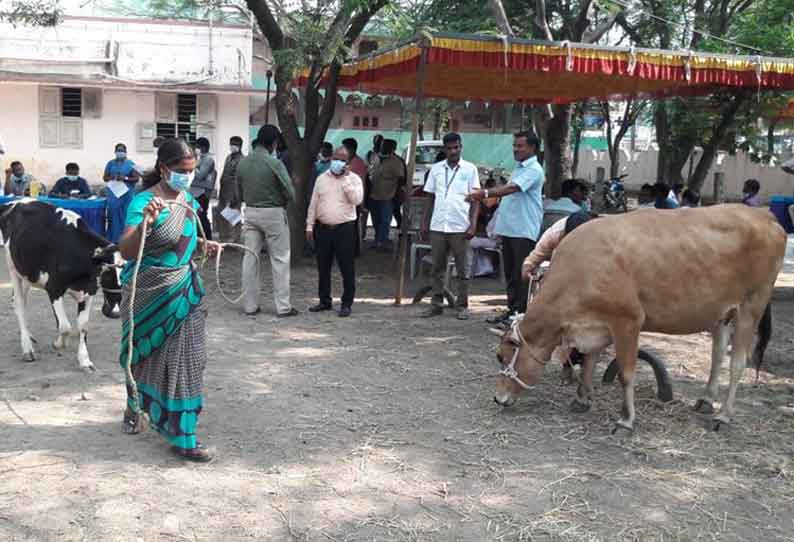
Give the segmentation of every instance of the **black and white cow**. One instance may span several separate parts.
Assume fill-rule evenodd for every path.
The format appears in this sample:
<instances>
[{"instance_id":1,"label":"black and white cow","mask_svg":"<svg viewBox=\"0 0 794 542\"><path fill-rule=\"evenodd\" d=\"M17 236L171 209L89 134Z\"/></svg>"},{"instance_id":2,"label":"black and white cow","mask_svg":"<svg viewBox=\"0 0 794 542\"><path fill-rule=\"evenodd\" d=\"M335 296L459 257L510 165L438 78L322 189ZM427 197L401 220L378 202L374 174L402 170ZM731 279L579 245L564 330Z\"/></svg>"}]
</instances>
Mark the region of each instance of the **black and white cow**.
<instances>
[{"instance_id":1,"label":"black and white cow","mask_svg":"<svg viewBox=\"0 0 794 542\"><path fill-rule=\"evenodd\" d=\"M97 279L101 273L103 288L110 288L116 291L105 291L105 304L115 308L121 302L116 270L113 266L117 260L118 248L96 233L74 212L32 199L26 198L0 206L0 229L5 242L7 262L12 283L15 311L19 322L23 359L27 361L35 361L33 342L27 326L26 311L30 287L46 290L54 312L59 333L52 346L60 351L67 346L68 336L79 335L78 364L81 369L94 370L86 345L87 328L93 299L98 290ZM64 296L68 293L78 302L77 331L73 333L71 324L64 308Z\"/></svg>"}]
</instances>

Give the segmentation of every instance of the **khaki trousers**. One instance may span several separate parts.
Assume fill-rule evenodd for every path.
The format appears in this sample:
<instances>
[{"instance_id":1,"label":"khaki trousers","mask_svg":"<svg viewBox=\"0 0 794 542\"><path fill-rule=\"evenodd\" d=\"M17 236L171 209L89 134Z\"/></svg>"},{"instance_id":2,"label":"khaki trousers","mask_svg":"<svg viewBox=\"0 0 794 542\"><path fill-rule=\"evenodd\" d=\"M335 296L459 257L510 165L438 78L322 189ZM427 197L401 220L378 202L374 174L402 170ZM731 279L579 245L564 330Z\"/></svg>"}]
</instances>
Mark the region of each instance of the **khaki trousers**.
<instances>
[{"instance_id":1,"label":"khaki trousers","mask_svg":"<svg viewBox=\"0 0 794 542\"><path fill-rule=\"evenodd\" d=\"M273 294L277 313L282 314L291 310L290 295L290 235L285 208L256 208L246 207L245 212L245 222L243 230L244 245L256 254L260 254L264 243L266 242L272 270ZM256 311L259 306L260 277L256 259L246 251L242 267L242 285L244 293L244 311L248 313Z\"/></svg>"}]
</instances>

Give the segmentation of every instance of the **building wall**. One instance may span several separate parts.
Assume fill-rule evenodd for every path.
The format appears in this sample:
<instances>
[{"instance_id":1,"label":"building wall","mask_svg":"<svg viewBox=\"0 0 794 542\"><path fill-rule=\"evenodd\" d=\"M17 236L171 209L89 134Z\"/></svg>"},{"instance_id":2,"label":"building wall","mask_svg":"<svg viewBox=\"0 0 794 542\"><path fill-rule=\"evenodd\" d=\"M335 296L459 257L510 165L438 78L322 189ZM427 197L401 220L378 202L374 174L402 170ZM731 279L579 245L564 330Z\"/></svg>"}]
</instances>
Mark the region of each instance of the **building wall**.
<instances>
[{"instance_id":1,"label":"building wall","mask_svg":"<svg viewBox=\"0 0 794 542\"><path fill-rule=\"evenodd\" d=\"M74 161L81 165L81 173L91 184L100 183L105 164L112 159L115 143L126 142L131 160L146 168L151 167L156 159L153 151L143 152L136 149L138 122L155 122L155 93L114 90L104 90L101 117L96 119L83 118L83 148L42 148L39 144L39 85L0 84L0 101L3 105L2 124L0 128L8 152L2 159L2 171L14 160L20 160L25 164L26 170L51 187L55 180L63 175L65 163ZM228 139L234 135L245 137L248 130L248 97L243 95L219 95L217 120L214 134L216 158L221 164L228 150Z\"/></svg>"},{"instance_id":2,"label":"building wall","mask_svg":"<svg viewBox=\"0 0 794 542\"><path fill-rule=\"evenodd\" d=\"M744 181L751 178L757 179L761 186L761 197L766 200L773 195L791 195L794 188L794 176L786 173L778 166L770 166L754 163L744 152L733 156L722 154L710 170L702 190L702 195L708 199L712 199L714 184L714 173L721 170L724 174L726 197L731 200L740 200ZM628 190L639 191L643 183L655 183L658 154L654 149L649 151L630 153L622 150L621 173L629 174L625 181ZM581 151L578 175L594 181L596 177L596 168L602 167L609 171L609 160L607 152L589 151ZM689 170L689 162L683 168L685 178Z\"/></svg>"},{"instance_id":3,"label":"building wall","mask_svg":"<svg viewBox=\"0 0 794 542\"><path fill-rule=\"evenodd\" d=\"M0 68L27 73L52 73L90 75L111 73L118 78L141 81L190 81L201 80L207 84L248 86L251 82L252 68L252 33L248 27L218 25L213 29L211 39L208 24L166 21L83 18L68 18L56 28L37 28L0 24ZM113 64L105 59L116 59Z\"/></svg>"}]
</instances>

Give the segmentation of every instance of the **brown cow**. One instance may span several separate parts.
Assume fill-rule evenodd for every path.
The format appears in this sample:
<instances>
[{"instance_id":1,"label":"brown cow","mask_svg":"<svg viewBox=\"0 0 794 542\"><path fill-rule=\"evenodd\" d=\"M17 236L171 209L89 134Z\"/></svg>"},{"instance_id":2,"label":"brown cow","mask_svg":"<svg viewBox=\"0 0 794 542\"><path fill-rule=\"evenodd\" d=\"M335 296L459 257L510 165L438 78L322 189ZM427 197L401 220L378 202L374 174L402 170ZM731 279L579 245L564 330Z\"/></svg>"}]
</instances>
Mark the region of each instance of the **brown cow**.
<instances>
[{"instance_id":1,"label":"brown cow","mask_svg":"<svg viewBox=\"0 0 794 542\"><path fill-rule=\"evenodd\" d=\"M717 399L719 371L733 327L730 386L719 415L714 418L715 429L732 419L736 389L743 372L756 327L770 300L776 278L783 264L787 235L769 211L736 205L673 210L644 210L590 222L570 233L556 250L539 295L527 309L525 316L504 333L497 357L503 367L496 384L495 402L506 407L514 403L519 392L540 381L545 365L555 347L575 348L586 355L580 385L571 410L578 412L589 410L592 387L593 364L602 350L613 343L622 376L624 398L622 414L615 428L634 429L634 382L639 334L644 331L678 335L710 331L713 339L711 372L704 397L694 407L702 412L713 413L712 402Z\"/></svg>"}]
</instances>

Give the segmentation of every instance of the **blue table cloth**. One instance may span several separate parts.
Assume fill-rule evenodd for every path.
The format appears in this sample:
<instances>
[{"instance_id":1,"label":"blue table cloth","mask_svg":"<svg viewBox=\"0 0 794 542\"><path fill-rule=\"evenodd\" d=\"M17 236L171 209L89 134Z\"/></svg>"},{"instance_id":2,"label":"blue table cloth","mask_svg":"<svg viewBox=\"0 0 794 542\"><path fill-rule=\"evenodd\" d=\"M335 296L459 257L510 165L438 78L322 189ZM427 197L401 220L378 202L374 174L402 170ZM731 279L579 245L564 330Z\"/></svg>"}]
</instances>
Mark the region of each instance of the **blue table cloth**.
<instances>
[{"instance_id":1,"label":"blue table cloth","mask_svg":"<svg viewBox=\"0 0 794 542\"><path fill-rule=\"evenodd\" d=\"M106 207L107 203L106 198L97 198L85 200L77 199L65 199L45 197L38 197L39 201L45 202L54 206L74 211L97 233L106 238ZM7 203L20 198L16 197L0 196L0 205Z\"/></svg>"}]
</instances>

